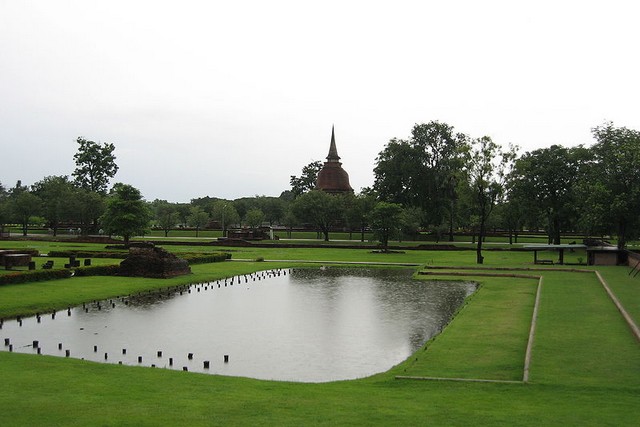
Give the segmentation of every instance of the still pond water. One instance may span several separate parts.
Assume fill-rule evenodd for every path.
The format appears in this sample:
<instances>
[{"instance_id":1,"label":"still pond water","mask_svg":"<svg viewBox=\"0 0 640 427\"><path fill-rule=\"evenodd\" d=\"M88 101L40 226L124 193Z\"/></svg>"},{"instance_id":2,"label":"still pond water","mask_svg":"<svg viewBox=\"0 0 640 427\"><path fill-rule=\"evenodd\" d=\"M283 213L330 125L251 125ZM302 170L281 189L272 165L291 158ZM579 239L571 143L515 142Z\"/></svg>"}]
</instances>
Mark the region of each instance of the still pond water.
<instances>
[{"instance_id":1,"label":"still pond water","mask_svg":"<svg viewBox=\"0 0 640 427\"><path fill-rule=\"evenodd\" d=\"M36 317L4 321L0 334L4 339L0 350L22 352L74 357L99 362L184 370L265 379L316 382L358 378L385 371L405 359L441 330L467 296L475 290L475 284L462 282L415 281L411 279L412 271L402 270L329 268L317 269L274 270L165 291L160 294L148 294L95 302L55 313L41 314L39 322Z\"/></svg>"}]
</instances>

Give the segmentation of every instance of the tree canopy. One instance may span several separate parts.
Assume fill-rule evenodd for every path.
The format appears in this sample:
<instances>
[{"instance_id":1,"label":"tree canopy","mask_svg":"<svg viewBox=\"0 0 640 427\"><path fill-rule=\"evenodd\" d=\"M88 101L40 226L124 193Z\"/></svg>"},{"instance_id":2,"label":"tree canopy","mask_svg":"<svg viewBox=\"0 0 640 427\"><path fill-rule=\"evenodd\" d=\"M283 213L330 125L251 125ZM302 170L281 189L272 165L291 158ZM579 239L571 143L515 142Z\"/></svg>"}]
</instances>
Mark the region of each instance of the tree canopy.
<instances>
[{"instance_id":1,"label":"tree canopy","mask_svg":"<svg viewBox=\"0 0 640 427\"><path fill-rule=\"evenodd\" d=\"M118 167L115 162L116 157L113 153L115 149L114 143L105 143L101 144L93 141L87 140L82 137L77 137L78 150L74 157L76 168L73 174L75 181L80 187L102 194L106 194L109 180L114 177L118 170Z\"/></svg>"},{"instance_id":2,"label":"tree canopy","mask_svg":"<svg viewBox=\"0 0 640 427\"><path fill-rule=\"evenodd\" d=\"M143 233L148 226L153 214L143 199L139 190L130 185L120 183L116 183L113 188L111 193L107 199L105 211L101 218L101 223L105 231L109 234L119 235L123 237L125 244L128 244L131 237Z\"/></svg>"},{"instance_id":3,"label":"tree canopy","mask_svg":"<svg viewBox=\"0 0 640 427\"><path fill-rule=\"evenodd\" d=\"M290 179L291 191L295 198L309 191L313 190L316 186L317 176L323 166L321 161L313 161L302 168L302 172L301 176L291 176Z\"/></svg>"}]
</instances>

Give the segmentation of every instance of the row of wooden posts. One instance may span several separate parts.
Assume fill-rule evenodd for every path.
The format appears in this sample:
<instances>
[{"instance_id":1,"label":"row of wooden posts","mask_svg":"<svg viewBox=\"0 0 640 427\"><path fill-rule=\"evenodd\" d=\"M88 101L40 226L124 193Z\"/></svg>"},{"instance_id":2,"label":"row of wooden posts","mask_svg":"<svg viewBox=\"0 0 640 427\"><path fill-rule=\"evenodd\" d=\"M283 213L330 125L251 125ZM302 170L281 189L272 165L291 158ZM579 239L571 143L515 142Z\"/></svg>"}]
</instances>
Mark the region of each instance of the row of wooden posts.
<instances>
[{"instance_id":1,"label":"row of wooden posts","mask_svg":"<svg viewBox=\"0 0 640 427\"><path fill-rule=\"evenodd\" d=\"M38 354L42 354L42 349L38 340L32 340L32 348L36 349ZM7 347L9 352L13 352L14 347L9 338L4 338L4 346ZM210 369L210 361L206 360L203 363L203 369ZM174 358L169 356L168 360L169 366L173 366ZM65 349L65 357L70 357L71 353L70 349ZM229 363L229 355L224 355L223 358L224 363ZM187 356L188 360L193 360L194 354L189 352ZM143 356L137 356L137 363L143 363ZM93 349L94 353L98 353L98 346L94 344ZM58 350L63 350L63 344L58 342ZM161 358L163 353L162 351L157 351L157 357ZM123 347L122 352L123 356L127 354L127 349ZM108 353L104 352L104 360L108 360ZM184 365L183 370L187 372L188 367ZM152 363L151 367L156 367L156 365ZM121 360L118 364L122 364Z\"/></svg>"},{"instance_id":2,"label":"row of wooden posts","mask_svg":"<svg viewBox=\"0 0 640 427\"><path fill-rule=\"evenodd\" d=\"M241 284L243 278L246 284L250 280L255 281L287 274L286 270L277 269L255 273L235 277L218 280L216 282L218 289L224 284L225 288L229 285L233 286L237 279L237 284ZM207 291L209 286L213 289L214 282L202 283L172 287L167 288L167 297L172 296L171 292L179 292L181 296L185 290L191 294L191 289L194 285L199 293L202 286ZM162 295L164 291L160 290L155 291L151 290L135 294L130 294L126 297L117 296L115 299L120 299L125 305L129 305L129 299L138 297ZM38 340L33 340L32 347L37 350L37 354L42 354L42 349ZM4 347L8 347L9 352L13 352L13 345L10 341L10 338L4 338ZM93 302L99 311L102 308L101 301L95 300ZM210 361L206 360L203 363L203 369L210 369ZM114 309L116 306L114 299L110 299L108 304ZM83 303L82 307L85 312L89 311L88 303ZM36 321L41 324L41 313L36 313ZM23 320L21 316L17 316L16 320L21 327ZM223 359L224 363L229 363L229 355L223 355ZM71 353L70 349L65 349L65 357L70 357ZM169 366L173 366L174 359L171 356L168 360ZM193 353L187 353L187 359L193 360ZM0 330L3 327L4 319L0 317ZM67 307L67 316L71 316L71 307ZM52 320L56 318L56 310L51 313ZM63 350L63 344L58 342L58 350ZM98 353L98 345L93 346L94 353ZM137 362L142 363L143 357L138 355ZM157 358L162 357L162 351L157 351ZM104 353L104 360L108 360L108 353ZM121 354L125 355L127 351L124 347ZM188 367L184 366L182 371L188 371ZM153 363L150 367L157 367ZM118 364L122 364L121 360Z\"/></svg>"}]
</instances>

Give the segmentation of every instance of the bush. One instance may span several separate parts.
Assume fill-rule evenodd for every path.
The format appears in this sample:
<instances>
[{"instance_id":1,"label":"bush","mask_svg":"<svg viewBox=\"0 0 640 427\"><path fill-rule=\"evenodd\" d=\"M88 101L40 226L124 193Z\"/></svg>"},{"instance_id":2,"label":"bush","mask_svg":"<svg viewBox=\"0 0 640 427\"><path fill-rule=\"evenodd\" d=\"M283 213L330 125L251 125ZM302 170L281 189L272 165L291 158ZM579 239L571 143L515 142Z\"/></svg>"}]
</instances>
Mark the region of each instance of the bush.
<instances>
[{"instance_id":1,"label":"bush","mask_svg":"<svg viewBox=\"0 0 640 427\"><path fill-rule=\"evenodd\" d=\"M63 268L58 270L29 271L12 273L0 276L0 285L17 284L38 281L63 279L71 277L71 271Z\"/></svg>"},{"instance_id":2,"label":"bush","mask_svg":"<svg viewBox=\"0 0 640 427\"><path fill-rule=\"evenodd\" d=\"M222 262L228 259L231 259L231 253L218 253L204 254L181 254L179 257L185 260L191 265L196 264L209 263L218 262Z\"/></svg>"},{"instance_id":3,"label":"bush","mask_svg":"<svg viewBox=\"0 0 640 427\"><path fill-rule=\"evenodd\" d=\"M75 269L75 276L114 276L118 275L119 269L119 265L107 265L105 266L98 266L84 267Z\"/></svg>"}]
</instances>

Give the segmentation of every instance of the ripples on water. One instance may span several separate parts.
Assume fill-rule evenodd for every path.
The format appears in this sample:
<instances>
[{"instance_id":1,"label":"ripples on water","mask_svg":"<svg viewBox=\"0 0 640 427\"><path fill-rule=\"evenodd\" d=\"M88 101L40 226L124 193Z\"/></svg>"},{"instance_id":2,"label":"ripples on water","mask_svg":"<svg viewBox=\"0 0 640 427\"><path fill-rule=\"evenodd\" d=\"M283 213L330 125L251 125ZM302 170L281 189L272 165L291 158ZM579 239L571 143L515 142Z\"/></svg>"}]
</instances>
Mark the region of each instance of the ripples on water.
<instances>
[{"instance_id":1,"label":"ripples on water","mask_svg":"<svg viewBox=\"0 0 640 427\"><path fill-rule=\"evenodd\" d=\"M413 270L355 268L328 268L269 271L177 289L93 303L58 312L53 320L51 313L41 315L39 323L35 317L4 322L0 335L9 340L15 352L50 354L64 357L68 349L70 356L93 361L165 368L266 379L317 382L358 378L385 371L404 360L441 330L468 295L476 289L473 283L412 280Z\"/></svg>"}]
</instances>

